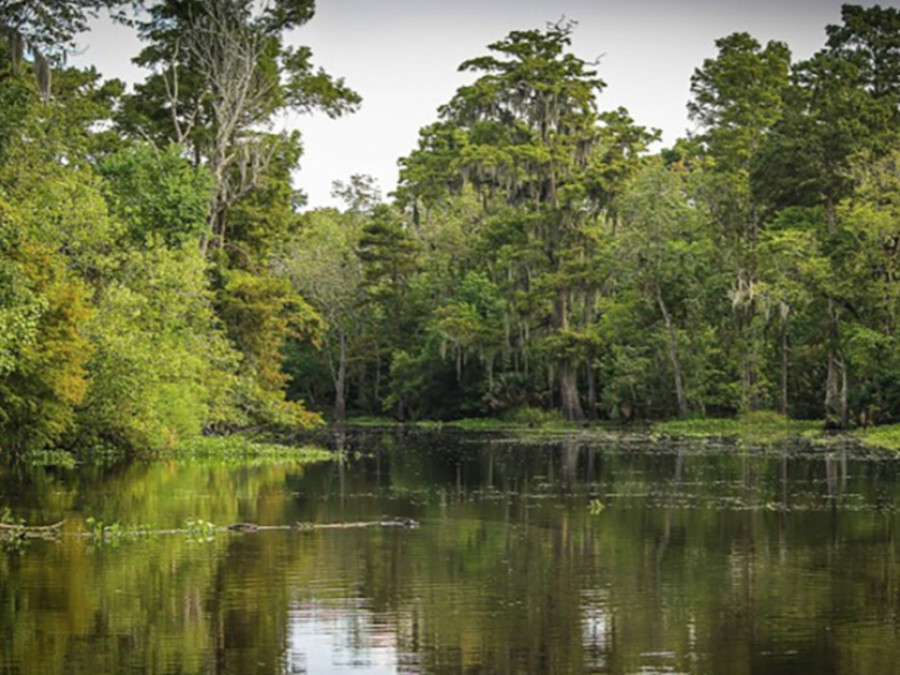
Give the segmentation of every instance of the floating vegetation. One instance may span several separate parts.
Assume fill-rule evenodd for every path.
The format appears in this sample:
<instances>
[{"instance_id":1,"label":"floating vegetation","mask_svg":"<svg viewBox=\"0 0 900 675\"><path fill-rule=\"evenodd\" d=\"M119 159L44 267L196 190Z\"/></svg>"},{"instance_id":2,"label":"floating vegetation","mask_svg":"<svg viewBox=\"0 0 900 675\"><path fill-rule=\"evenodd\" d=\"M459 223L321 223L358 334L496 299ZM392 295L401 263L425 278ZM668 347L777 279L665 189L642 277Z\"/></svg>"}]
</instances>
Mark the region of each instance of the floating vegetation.
<instances>
[{"instance_id":1,"label":"floating vegetation","mask_svg":"<svg viewBox=\"0 0 900 675\"><path fill-rule=\"evenodd\" d=\"M26 465L37 467L57 467L67 469L71 469L75 467L77 462L74 456L67 451L55 449L45 449L41 450L31 450L21 455L19 459Z\"/></svg>"},{"instance_id":2,"label":"floating vegetation","mask_svg":"<svg viewBox=\"0 0 900 675\"><path fill-rule=\"evenodd\" d=\"M528 408L526 413L509 415L502 418L466 418L447 421L423 420L402 423L391 418L373 417L359 417L349 419L346 424L349 429L411 429L431 431L449 431L503 434L515 438L534 436L545 436L579 434L592 436L607 436L610 432L621 433L622 426L613 422L572 422L562 419L558 412Z\"/></svg>"},{"instance_id":3,"label":"floating vegetation","mask_svg":"<svg viewBox=\"0 0 900 675\"><path fill-rule=\"evenodd\" d=\"M589 503L588 510L591 515L596 515L604 511L606 507L604 503L598 498L593 498Z\"/></svg>"},{"instance_id":4,"label":"floating vegetation","mask_svg":"<svg viewBox=\"0 0 900 675\"><path fill-rule=\"evenodd\" d=\"M900 450L900 424L895 424L876 427L857 431L853 436L864 445L889 450Z\"/></svg>"},{"instance_id":5,"label":"floating vegetation","mask_svg":"<svg viewBox=\"0 0 900 675\"><path fill-rule=\"evenodd\" d=\"M9 548L20 549L27 541L35 539L57 539L60 535L64 521L49 525L41 526L29 526L20 520L14 522L9 516L9 510L5 509L0 515L0 543Z\"/></svg>"},{"instance_id":6,"label":"floating vegetation","mask_svg":"<svg viewBox=\"0 0 900 675\"><path fill-rule=\"evenodd\" d=\"M216 532L220 529L214 523L200 519L189 518L185 522L185 526L189 541L196 543L207 543L214 540Z\"/></svg>"},{"instance_id":7,"label":"floating vegetation","mask_svg":"<svg viewBox=\"0 0 900 675\"><path fill-rule=\"evenodd\" d=\"M298 446L284 445L245 435L233 435L218 437L197 437L180 443L175 449L158 455L159 458L170 458L193 463L250 466L282 464L290 464L294 465L330 461L335 459L335 453L324 448L312 446Z\"/></svg>"},{"instance_id":8,"label":"floating vegetation","mask_svg":"<svg viewBox=\"0 0 900 675\"><path fill-rule=\"evenodd\" d=\"M810 438L820 433L823 427L823 422L815 420L792 420L774 412L759 411L743 415L735 419L707 418L668 421L654 424L652 428L653 432L688 437L735 437L753 443L773 443L796 437Z\"/></svg>"},{"instance_id":9,"label":"floating vegetation","mask_svg":"<svg viewBox=\"0 0 900 675\"><path fill-rule=\"evenodd\" d=\"M94 547L103 546L117 547L124 540L131 540L148 536L159 532L145 525L125 525L119 522L108 523L91 517L85 518L86 531L72 533L74 536L84 536L90 538Z\"/></svg>"}]
</instances>

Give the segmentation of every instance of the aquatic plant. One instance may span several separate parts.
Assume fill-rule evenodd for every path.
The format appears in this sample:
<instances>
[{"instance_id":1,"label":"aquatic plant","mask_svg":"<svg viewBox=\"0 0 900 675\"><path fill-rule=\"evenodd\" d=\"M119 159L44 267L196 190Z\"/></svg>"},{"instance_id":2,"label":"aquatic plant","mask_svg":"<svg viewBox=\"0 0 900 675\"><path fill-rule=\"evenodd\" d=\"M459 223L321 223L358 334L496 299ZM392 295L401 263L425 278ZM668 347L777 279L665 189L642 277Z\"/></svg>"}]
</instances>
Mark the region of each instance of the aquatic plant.
<instances>
[{"instance_id":1,"label":"aquatic plant","mask_svg":"<svg viewBox=\"0 0 900 675\"><path fill-rule=\"evenodd\" d=\"M853 435L865 445L891 450L900 450L900 424L887 425L871 428L857 430Z\"/></svg>"},{"instance_id":2,"label":"aquatic plant","mask_svg":"<svg viewBox=\"0 0 900 675\"><path fill-rule=\"evenodd\" d=\"M792 420L777 413L766 411L757 411L735 418L696 418L655 423L652 428L652 432L678 436L697 437L738 437L748 442L769 443L793 437L801 436L806 437L819 433L823 427L823 422L816 420Z\"/></svg>"},{"instance_id":3,"label":"aquatic plant","mask_svg":"<svg viewBox=\"0 0 900 675\"><path fill-rule=\"evenodd\" d=\"M283 445L244 435L232 435L217 437L197 437L183 442L176 446L174 450L161 453L159 458L171 458L189 462L247 466L256 465L289 464L303 464L335 460L336 454L321 447Z\"/></svg>"}]
</instances>

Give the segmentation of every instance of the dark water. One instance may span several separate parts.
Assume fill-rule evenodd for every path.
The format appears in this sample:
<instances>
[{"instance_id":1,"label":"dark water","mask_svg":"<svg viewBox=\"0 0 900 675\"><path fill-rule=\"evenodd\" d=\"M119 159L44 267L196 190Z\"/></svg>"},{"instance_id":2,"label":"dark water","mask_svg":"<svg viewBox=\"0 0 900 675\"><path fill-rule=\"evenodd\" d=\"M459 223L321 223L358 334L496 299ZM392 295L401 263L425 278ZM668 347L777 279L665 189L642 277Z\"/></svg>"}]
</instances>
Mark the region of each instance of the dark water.
<instances>
[{"instance_id":1,"label":"dark water","mask_svg":"<svg viewBox=\"0 0 900 675\"><path fill-rule=\"evenodd\" d=\"M375 528L209 534L203 531L138 537L120 536L102 544L79 536L0 547L0 674L211 673L465 673L778 674L795 673L874 675L900 673L900 462L891 455L787 446L763 450L722 444L654 442L634 437L602 442L575 438L529 442L443 434L390 432L347 437L347 461L301 468L286 466L220 467L207 464L137 463L112 468L82 467L72 470L0 469L0 510L33 523L66 520L67 533L83 530L87 516L123 527L182 528L187 518L220 524L366 521L399 517L420 520L419 529Z\"/></svg>"}]
</instances>

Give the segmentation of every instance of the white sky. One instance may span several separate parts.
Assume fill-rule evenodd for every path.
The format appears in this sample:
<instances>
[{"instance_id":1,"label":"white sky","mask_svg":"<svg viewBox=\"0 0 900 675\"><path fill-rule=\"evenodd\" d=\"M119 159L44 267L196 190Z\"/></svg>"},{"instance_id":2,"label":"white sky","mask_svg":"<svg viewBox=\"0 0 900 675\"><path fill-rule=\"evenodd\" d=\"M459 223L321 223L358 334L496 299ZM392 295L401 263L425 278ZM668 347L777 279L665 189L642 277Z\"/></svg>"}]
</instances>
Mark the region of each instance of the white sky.
<instances>
[{"instance_id":1,"label":"white sky","mask_svg":"<svg viewBox=\"0 0 900 675\"><path fill-rule=\"evenodd\" d=\"M331 183L361 172L375 177L386 194L396 186L397 160L415 148L419 129L435 121L437 107L448 101L458 87L473 77L456 71L461 61L487 53L486 45L502 38L511 30L540 28L563 17L579 22L573 37L573 53L588 61L602 56L598 70L608 86L599 99L601 109L627 108L637 123L662 130L664 145L671 145L689 126L686 114L691 74L706 58L715 56L714 40L737 31L747 31L763 44L772 38L788 43L796 60L806 58L825 43L824 25L839 22L842 0L471 0L318 0L315 19L289 36L290 43L310 45L317 65L342 78L364 98L358 113L333 121L323 114L289 118L285 127L301 129L306 150L294 183L308 194L310 207L331 205ZM103 75L134 82L142 73L129 63L141 46L129 29L99 21L92 32L80 37L81 51L71 61L77 65L95 65ZM899 0L881 2L881 6L898 6Z\"/></svg>"}]
</instances>

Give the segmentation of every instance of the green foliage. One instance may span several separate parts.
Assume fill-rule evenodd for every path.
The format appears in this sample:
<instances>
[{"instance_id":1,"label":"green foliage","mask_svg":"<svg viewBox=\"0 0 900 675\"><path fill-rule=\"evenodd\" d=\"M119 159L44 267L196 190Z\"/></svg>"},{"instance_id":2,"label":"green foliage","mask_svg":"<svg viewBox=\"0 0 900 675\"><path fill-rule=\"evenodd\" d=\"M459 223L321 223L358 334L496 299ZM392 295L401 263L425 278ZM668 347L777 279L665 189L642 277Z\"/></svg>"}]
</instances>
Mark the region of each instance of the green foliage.
<instances>
[{"instance_id":1,"label":"green foliage","mask_svg":"<svg viewBox=\"0 0 900 675\"><path fill-rule=\"evenodd\" d=\"M198 435L207 425L229 421L234 412L234 401L239 383L235 373L238 357L217 325L207 284L206 264L196 247L173 250L159 244L145 249L132 251L123 261L117 280L105 288L90 330L96 351L90 365L94 380L83 415L83 429L85 434L100 433L134 448L155 448L172 446L178 439Z\"/></svg>"},{"instance_id":2,"label":"green foliage","mask_svg":"<svg viewBox=\"0 0 900 675\"><path fill-rule=\"evenodd\" d=\"M746 173L761 138L780 118L782 97L789 83L790 50L783 42L771 41L764 48L748 33L735 33L715 41L718 52L717 58L705 60L703 66L697 69L691 80L691 88L694 98L688 105L689 115L705 129L702 139L716 160L715 170L729 173Z\"/></svg>"},{"instance_id":3,"label":"green foliage","mask_svg":"<svg viewBox=\"0 0 900 675\"><path fill-rule=\"evenodd\" d=\"M340 115L356 109L360 98L340 81L313 67L309 48L287 46L287 32L313 18L312 0L152 2L138 30L146 45L136 61L152 70L132 95L92 70L55 68L52 97L47 90L50 45L64 46L95 9L120 3L43 1L60 16L28 14L17 4L2 20L13 40L0 48L0 354L0 430L5 448L37 452L97 444L156 450L171 448L209 432L261 425L308 426L322 422L300 400L340 421L350 411L424 421L508 415L537 426L602 417L617 419L733 415L770 409L847 426L900 419L900 238L898 10L845 6L822 51L791 67L789 47L738 32L721 39L692 77L689 112L699 132L655 157L648 156L657 132L638 125L624 109L601 110L602 80L593 65L571 53L574 24L514 31L459 67L474 76L438 111L438 120L421 131L418 147L403 161L395 200L384 202L373 180L361 175L334 186L343 208L300 213L304 198L291 184L303 151L299 133L271 133L271 122L287 111ZM774 434L790 423L757 416L733 424ZM20 57L13 42L28 34L38 48ZM24 56L33 59L39 82L21 72Z\"/></svg>"},{"instance_id":4,"label":"green foliage","mask_svg":"<svg viewBox=\"0 0 900 675\"><path fill-rule=\"evenodd\" d=\"M251 0L165 0L151 5L146 22L139 23L139 34L148 44L133 61L154 71L126 98L118 119L120 127L132 136L151 139L162 147L174 142L184 146L196 165L206 167L214 183L209 203L207 237L211 246L225 248L233 215L239 222L237 234L253 249L265 248L289 215L279 208L296 201L290 186L290 172L298 166L301 149L298 133L281 135L264 131L280 114L321 110L334 117L356 110L361 98L341 80L313 67L311 51L305 47L294 48L286 45L285 32L312 19L313 1L279 2L261 8ZM258 215L261 208L268 216L248 218L247 210ZM242 202L242 215L232 212ZM276 195L275 209L265 209L273 200Z\"/></svg>"},{"instance_id":5,"label":"green foliage","mask_svg":"<svg viewBox=\"0 0 900 675\"><path fill-rule=\"evenodd\" d=\"M95 16L100 8L118 8L132 3L125 0L30 0L26 2L11 0L3 3L2 28L15 30L21 41L31 49L40 49L60 61L67 50L73 47L72 41L75 35L87 29L89 19Z\"/></svg>"},{"instance_id":6,"label":"green foliage","mask_svg":"<svg viewBox=\"0 0 900 675\"><path fill-rule=\"evenodd\" d=\"M26 78L22 76L12 76L5 79L0 87L0 108L5 112L0 118L0 161L4 160L10 143L14 141L22 131L22 121L26 119L36 102L37 96L34 89Z\"/></svg>"},{"instance_id":7,"label":"green foliage","mask_svg":"<svg viewBox=\"0 0 900 675\"><path fill-rule=\"evenodd\" d=\"M21 281L35 298L41 299L33 310L25 309L27 320L12 323L18 334L11 339L13 351L8 352L6 372L0 374L0 426L3 430L4 444L12 450L38 449L53 444L72 429L75 419L75 407L83 401L88 387L87 362L91 355L92 346L83 334L84 325L91 313L85 286L70 276L63 259L43 246L25 242L7 260L17 266Z\"/></svg>"},{"instance_id":8,"label":"green foliage","mask_svg":"<svg viewBox=\"0 0 900 675\"><path fill-rule=\"evenodd\" d=\"M487 409L483 401L484 383L478 371L467 369L464 376L442 356L438 337L433 333L420 350L410 353L401 350L392 353L389 392L384 401L385 410L396 409L398 417L402 420L436 419L450 419L471 415L485 414Z\"/></svg>"},{"instance_id":9,"label":"green foliage","mask_svg":"<svg viewBox=\"0 0 900 675\"><path fill-rule=\"evenodd\" d=\"M122 150L100 162L99 171L106 179L112 194L112 211L119 219L128 224L130 235L139 246L154 236L170 247L195 245L206 228L206 218L213 183L206 171L191 166L183 157L180 146L172 145L161 153L145 143L135 147Z\"/></svg>"},{"instance_id":10,"label":"green foliage","mask_svg":"<svg viewBox=\"0 0 900 675\"><path fill-rule=\"evenodd\" d=\"M445 305L434 311L434 327L442 339L442 344L451 344L457 367L457 375L461 374L462 360L468 356L477 356L489 371L492 369L494 360L503 347L504 337L503 318L505 307L496 287L486 276L470 270L462 280L454 298Z\"/></svg>"},{"instance_id":11,"label":"green foliage","mask_svg":"<svg viewBox=\"0 0 900 675\"><path fill-rule=\"evenodd\" d=\"M270 423L282 426L313 426L321 422L318 415L306 411L301 403L285 400L284 387L289 376L281 370L283 341L287 335L316 339L321 329L321 319L302 297L293 292L287 279L264 275L257 275L239 270L227 270L217 299L218 311L231 341L242 354L239 372L241 376L237 393L237 417L230 422L238 424L257 423Z\"/></svg>"}]
</instances>

